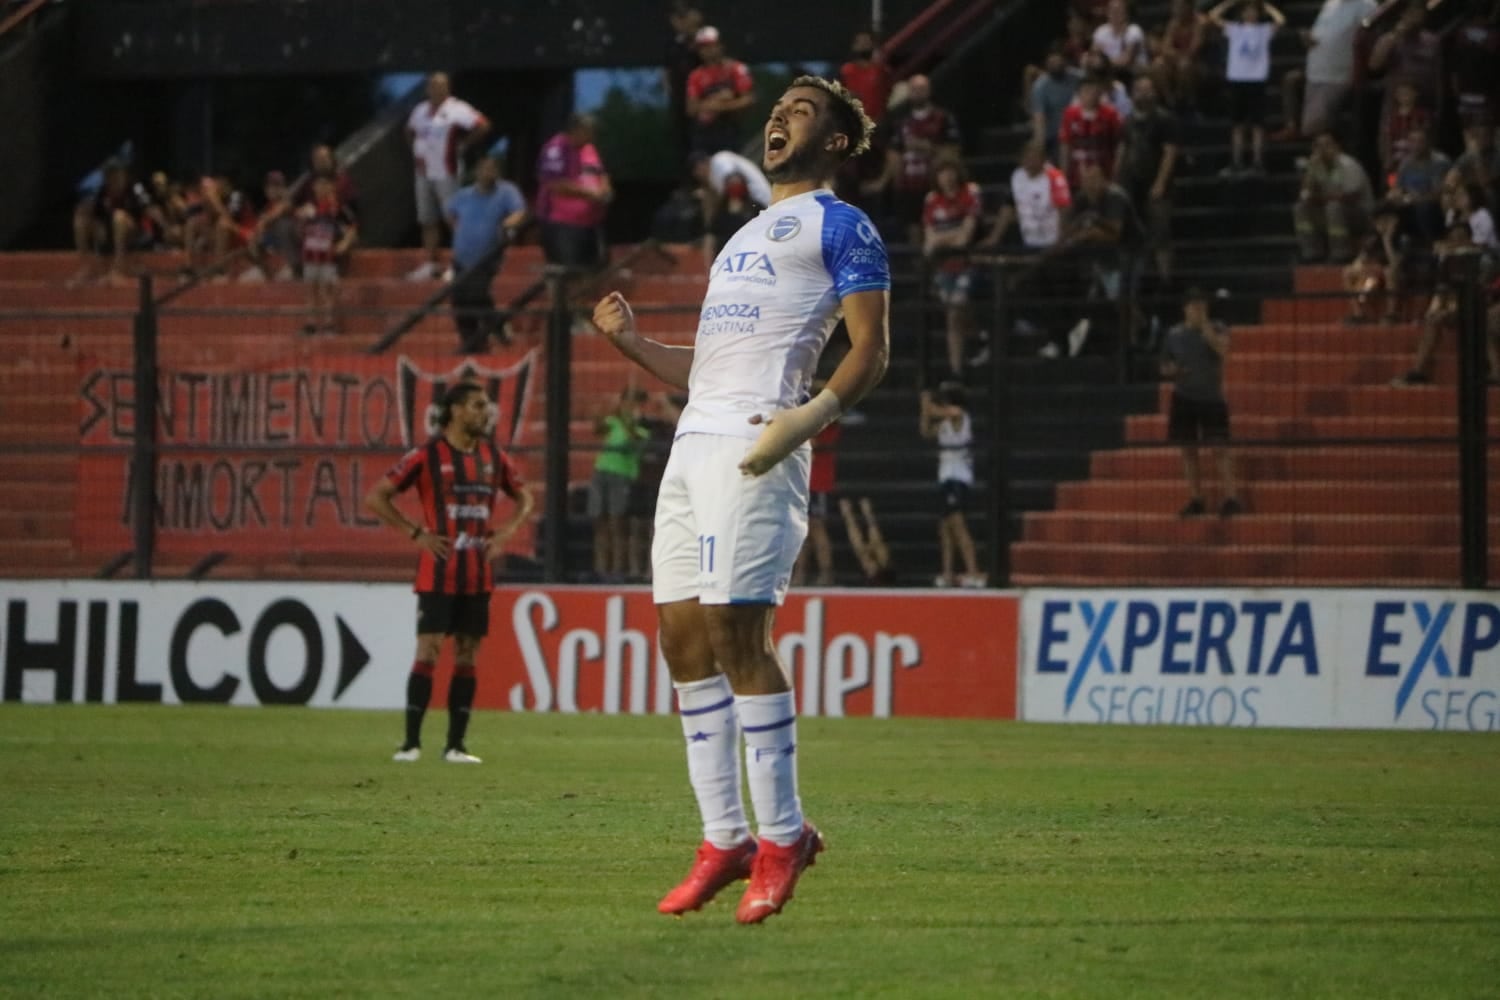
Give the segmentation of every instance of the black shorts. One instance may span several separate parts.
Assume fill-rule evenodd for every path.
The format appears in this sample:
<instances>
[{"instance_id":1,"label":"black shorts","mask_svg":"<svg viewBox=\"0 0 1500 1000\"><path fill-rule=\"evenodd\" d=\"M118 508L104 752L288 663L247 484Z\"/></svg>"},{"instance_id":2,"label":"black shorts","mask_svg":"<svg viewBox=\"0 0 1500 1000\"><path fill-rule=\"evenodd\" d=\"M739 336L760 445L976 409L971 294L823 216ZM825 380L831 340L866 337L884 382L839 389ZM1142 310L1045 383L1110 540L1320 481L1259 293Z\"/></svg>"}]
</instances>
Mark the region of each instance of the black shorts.
<instances>
[{"instance_id":1,"label":"black shorts","mask_svg":"<svg viewBox=\"0 0 1500 1000\"><path fill-rule=\"evenodd\" d=\"M1266 106L1267 86L1266 82L1253 82L1229 81L1227 86L1230 120L1233 125L1263 126L1266 118Z\"/></svg>"},{"instance_id":2,"label":"black shorts","mask_svg":"<svg viewBox=\"0 0 1500 1000\"><path fill-rule=\"evenodd\" d=\"M541 243L545 258L548 263L586 270L596 270L605 263L600 228L544 222L541 228Z\"/></svg>"},{"instance_id":3,"label":"black shorts","mask_svg":"<svg viewBox=\"0 0 1500 1000\"><path fill-rule=\"evenodd\" d=\"M1174 393L1170 402L1168 421L1168 439L1173 442L1187 444L1202 442L1225 441L1229 438L1229 416L1226 404L1222 401L1203 401L1190 399Z\"/></svg>"},{"instance_id":4,"label":"black shorts","mask_svg":"<svg viewBox=\"0 0 1500 1000\"><path fill-rule=\"evenodd\" d=\"M490 594L451 595L434 593L418 593L417 635L432 634L485 637L489 630Z\"/></svg>"},{"instance_id":5,"label":"black shorts","mask_svg":"<svg viewBox=\"0 0 1500 1000\"><path fill-rule=\"evenodd\" d=\"M942 516L965 513L967 507L970 488L969 484L956 480L943 480L939 485L941 512Z\"/></svg>"}]
</instances>

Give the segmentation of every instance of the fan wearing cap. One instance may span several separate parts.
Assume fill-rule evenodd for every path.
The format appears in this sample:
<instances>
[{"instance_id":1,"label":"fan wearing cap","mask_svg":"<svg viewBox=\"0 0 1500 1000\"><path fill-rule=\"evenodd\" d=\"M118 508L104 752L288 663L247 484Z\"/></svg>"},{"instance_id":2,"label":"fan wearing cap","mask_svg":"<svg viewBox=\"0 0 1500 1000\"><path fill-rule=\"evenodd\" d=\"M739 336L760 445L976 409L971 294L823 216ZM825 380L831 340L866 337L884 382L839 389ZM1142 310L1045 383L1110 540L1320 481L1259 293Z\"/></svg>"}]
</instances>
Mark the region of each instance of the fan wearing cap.
<instances>
[{"instance_id":1,"label":"fan wearing cap","mask_svg":"<svg viewBox=\"0 0 1500 1000\"><path fill-rule=\"evenodd\" d=\"M725 149L737 149L743 141L742 115L755 101L753 78L744 63L726 58L718 30L710 25L698 30L695 39L703 63L688 76L686 96L687 111L693 122L692 143L693 151L710 155Z\"/></svg>"}]
</instances>

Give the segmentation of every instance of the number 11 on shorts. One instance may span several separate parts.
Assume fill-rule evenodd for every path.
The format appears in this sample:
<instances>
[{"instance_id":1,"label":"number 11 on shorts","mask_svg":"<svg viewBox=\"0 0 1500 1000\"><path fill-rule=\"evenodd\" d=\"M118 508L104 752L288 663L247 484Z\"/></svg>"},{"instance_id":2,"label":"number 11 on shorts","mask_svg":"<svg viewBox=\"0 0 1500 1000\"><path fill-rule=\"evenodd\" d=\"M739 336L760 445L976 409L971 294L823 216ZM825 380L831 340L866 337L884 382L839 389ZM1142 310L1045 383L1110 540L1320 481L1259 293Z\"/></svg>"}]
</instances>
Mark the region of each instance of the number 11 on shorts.
<instances>
[{"instance_id":1,"label":"number 11 on shorts","mask_svg":"<svg viewBox=\"0 0 1500 1000\"><path fill-rule=\"evenodd\" d=\"M699 573L710 573L714 572L714 558L715 536L709 535L699 535L698 539L699 551Z\"/></svg>"}]
</instances>

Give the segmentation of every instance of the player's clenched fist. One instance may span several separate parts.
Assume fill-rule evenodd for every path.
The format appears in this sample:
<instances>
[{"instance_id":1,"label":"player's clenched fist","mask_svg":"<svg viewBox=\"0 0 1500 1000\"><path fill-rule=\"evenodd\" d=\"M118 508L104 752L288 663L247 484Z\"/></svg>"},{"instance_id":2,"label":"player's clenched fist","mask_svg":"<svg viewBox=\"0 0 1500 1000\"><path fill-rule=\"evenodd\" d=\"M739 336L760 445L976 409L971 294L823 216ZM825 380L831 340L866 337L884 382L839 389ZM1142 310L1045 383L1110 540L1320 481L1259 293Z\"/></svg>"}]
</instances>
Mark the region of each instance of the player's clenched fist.
<instances>
[{"instance_id":1,"label":"player's clenched fist","mask_svg":"<svg viewBox=\"0 0 1500 1000\"><path fill-rule=\"evenodd\" d=\"M613 342L619 345L633 339L635 335L635 322L633 312L628 302L620 292L616 291L608 294L597 303L592 318L594 325Z\"/></svg>"}]
</instances>

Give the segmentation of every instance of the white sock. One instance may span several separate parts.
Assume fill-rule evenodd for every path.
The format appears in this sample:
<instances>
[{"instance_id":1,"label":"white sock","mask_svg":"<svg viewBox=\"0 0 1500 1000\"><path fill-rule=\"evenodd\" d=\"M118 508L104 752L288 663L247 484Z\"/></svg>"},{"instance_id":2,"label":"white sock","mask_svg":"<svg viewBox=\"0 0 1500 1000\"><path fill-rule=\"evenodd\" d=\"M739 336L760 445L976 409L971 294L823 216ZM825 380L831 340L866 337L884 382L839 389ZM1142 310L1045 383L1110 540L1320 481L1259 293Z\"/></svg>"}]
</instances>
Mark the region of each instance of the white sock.
<instances>
[{"instance_id":1,"label":"white sock","mask_svg":"<svg viewBox=\"0 0 1500 1000\"><path fill-rule=\"evenodd\" d=\"M742 798L739 735L739 725L733 692L726 677L721 674L709 679L685 684L674 683L686 745L689 777L702 814L705 839L719 849L729 849L745 841L750 835Z\"/></svg>"},{"instance_id":2,"label":"white sock","mask_svg":"<svg viewBox=\"0 0 1500 1000\"><path fill-rule=\"evenodd\" d=\"M796 715L794 697L790 691L776 694L736 696L735 703L744 735L749 785L760 837L780 846L789 846L802 835L803 813L797 789L796 744Z\"/></svg>"}]
</instances>

